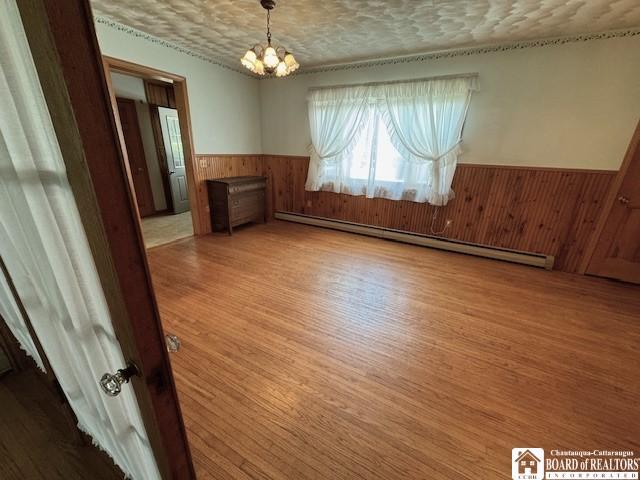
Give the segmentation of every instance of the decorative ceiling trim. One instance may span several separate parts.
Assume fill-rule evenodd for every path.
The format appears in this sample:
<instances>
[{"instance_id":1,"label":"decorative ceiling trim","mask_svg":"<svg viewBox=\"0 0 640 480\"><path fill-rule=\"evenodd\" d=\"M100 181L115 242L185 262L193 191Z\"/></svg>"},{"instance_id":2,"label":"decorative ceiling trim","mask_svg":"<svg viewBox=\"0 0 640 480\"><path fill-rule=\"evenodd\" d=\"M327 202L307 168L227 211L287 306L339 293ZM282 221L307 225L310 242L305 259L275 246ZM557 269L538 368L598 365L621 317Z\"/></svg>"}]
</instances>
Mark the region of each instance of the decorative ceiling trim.
<instances>
[{"instance_id":1,"label":"decorative ceiling trim","mask_svg":"<svg viewBox=\"0 0 640 480\"><path fill-rule=\"evenodd\" d=\"M463 56L467 56L506 51L562 45L570 43L574 43L615 38L632 37L640 35L640 28L627 29L588 34L581 34L572 36L556 37L545 39L524 41L475 47L466 47L449 49L425 53L379 59L303 68L293 75L300 75L334 71L356 69L387 65L418 62Z\"/></svg>"},{"instance_id":2,"label":"decorative ceiling trim","mask_svg":"<svg viewBox=\"0 0 640 480\"><path fill-rule=\"evenodd\" d=\"M229 64L194 51L172 42L167 41L132 27L125 25L102 16L95 15L94 18L96 24L104 25L118 31L150 42L151 43L172 49L178 52L212 64L222 68L227 69L251 78L259 78L244 69Z\"/></svg>"},{"instance_id":3,"label":"decorative ceiling trim","mask_svg":"<svg viewBox=\"0 0 640 480\"><path fill-rule=\"evenodd\" d=\"M640 28L625 29L603 32L516 42L475 47L465 47L442 50L419 54L353 62L311 67L303 67L291 76L346 70L366 68L379 66L418 62L463 56L468 56L507 51L553 46L597 40L640 36ZM260 80L267 80L271 77L260 77L240 68L191 50L180 45L159 38L155 36L96 14L94 22L107 26L116 30L148 41L154 44L162 46L243 75Z\"/></svg>"}]
</instances>

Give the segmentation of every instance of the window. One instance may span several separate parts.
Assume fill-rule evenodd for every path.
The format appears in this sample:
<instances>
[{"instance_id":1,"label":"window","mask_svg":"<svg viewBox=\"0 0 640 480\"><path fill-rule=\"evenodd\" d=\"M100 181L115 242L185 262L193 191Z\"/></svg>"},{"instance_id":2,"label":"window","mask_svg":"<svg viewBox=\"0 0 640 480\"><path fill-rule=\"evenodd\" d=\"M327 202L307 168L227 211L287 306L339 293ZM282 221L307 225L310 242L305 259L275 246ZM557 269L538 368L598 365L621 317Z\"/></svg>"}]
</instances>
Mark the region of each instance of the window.
<instances>
[{"instance_id":1,"label":"window","mask_svg":"<svg viewBox=\"0 0 640 480\"><path fill-rule=\"evenodd\" d=\"M471 94L475 87L474 76L375 85L318 89L311 92L309 99L309 118L312 141L312 154L306 188L313 191L325 190L346 194L430 203L443 206L452 195L451 184L456 165L461 134Z\"/></svg>"}]
</instances>

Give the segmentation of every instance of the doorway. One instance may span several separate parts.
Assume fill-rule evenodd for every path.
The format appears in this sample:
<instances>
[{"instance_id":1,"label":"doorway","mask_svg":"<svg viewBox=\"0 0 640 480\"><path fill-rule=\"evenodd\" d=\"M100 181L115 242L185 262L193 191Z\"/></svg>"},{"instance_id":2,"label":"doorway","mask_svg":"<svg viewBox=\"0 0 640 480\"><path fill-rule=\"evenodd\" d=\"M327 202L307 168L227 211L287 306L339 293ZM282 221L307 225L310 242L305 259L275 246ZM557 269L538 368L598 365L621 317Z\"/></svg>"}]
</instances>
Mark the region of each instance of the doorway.
<instances>
[{"instance_id":1,"label":"doorway","mask_svg":"<svg viewBox=\"0 0 640 480\"><path fill-rule=\"evenodd\" d=\"M141 224L142 234L146 249L162 245L194 235L194 218L192 213L193 179L191 135L185 79L175 75L105 56L103 60L118 130L126 150L124 157L130 174L130 181Z\"/></svg>"}]
</instances>

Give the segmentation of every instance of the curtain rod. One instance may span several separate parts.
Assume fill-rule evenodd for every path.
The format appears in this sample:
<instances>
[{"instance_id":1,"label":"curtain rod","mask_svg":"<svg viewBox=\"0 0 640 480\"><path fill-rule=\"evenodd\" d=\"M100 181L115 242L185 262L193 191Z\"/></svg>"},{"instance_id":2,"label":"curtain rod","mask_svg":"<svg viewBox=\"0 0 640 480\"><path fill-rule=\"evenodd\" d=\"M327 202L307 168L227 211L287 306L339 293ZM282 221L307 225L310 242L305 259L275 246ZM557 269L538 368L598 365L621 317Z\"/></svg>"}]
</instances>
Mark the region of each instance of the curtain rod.
<instances>
[{"instance_id":1,"label":"curtain rod","mask_svg":"<svg viewBox=\"0 0 640 480\"><path fill-rule=\"evenodd\" d=\"M384 81L354 84L329 85L327 86L309 87L309 92L313 91L329 89L353 87L363 87L384 85L404 83L413 83L436 80L460 78L471 78L480 76L478 72L471 72L473 73L453 74L420 78L414 79Z\"/></svg>"}]
</instances>

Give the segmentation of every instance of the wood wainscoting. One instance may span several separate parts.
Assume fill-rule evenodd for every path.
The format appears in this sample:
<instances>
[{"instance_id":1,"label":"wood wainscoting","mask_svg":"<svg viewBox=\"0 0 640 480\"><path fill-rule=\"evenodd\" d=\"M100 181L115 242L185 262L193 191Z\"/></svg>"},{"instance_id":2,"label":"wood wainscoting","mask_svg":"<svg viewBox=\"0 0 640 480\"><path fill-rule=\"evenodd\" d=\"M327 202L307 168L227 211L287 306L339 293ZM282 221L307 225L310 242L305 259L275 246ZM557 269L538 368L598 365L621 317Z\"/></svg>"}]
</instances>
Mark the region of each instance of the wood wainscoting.
<instances>
[{"instance_id":1,"label":"wood wainscoting","mask_svg":"<svg viewBox=\"0 0 640 480\"><path fill-rule=\"evenodd\" d=\"M198 225L194 229L196 235L201 234L212 233L208 196L206 180L210 179L223 178L237 176L258 176L263 175L264 167L264 160L263 155L196 155L195 184L196 182L196 199L198 207L205 214L199 215ZM267 210L269 216L273 214L272 210ZM267 189L267 196L270 197L268 184Z\"/></svg>"},{"instance_id":2,"label":"wood wainscoting","mask_svg":"<svg viewBox=\"0 0 640 480\"><path fill-rule=\"evenodd\" d=\"M441 237L486 245L556 256L554 269L571 272L576 272L601 210L601 204L615 175L614 171L586 170L459 164L452 184L457 197L440 210L435 225L435 231L441 231L448 218L453 222ZM429 235L435 207L426 204L359 197L328 192L308 192L304 190L309 158L277 155L198 155L196 176L198 204L207 214L202 216L201 233L211 232L205 179L240 175L264 175L268 177L267 194L267 211L270 216L276 211L300 213Z\"/></svg>"}]
</instances>

